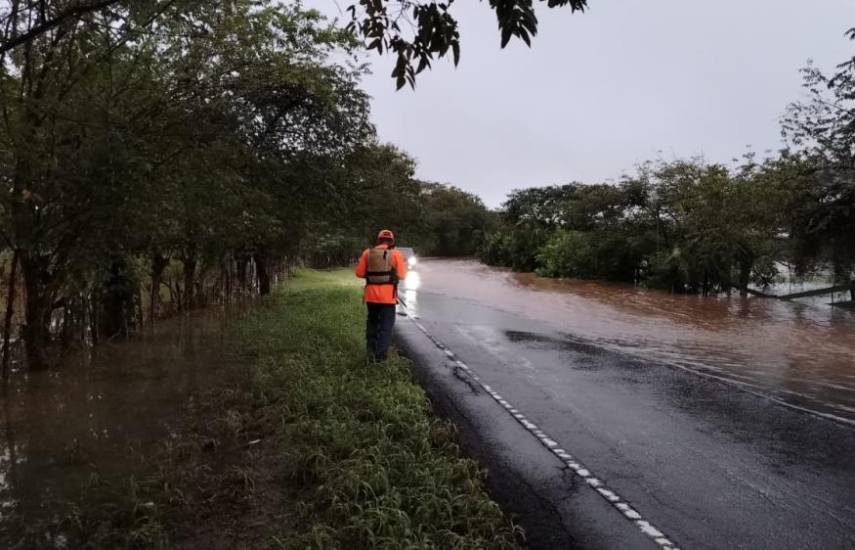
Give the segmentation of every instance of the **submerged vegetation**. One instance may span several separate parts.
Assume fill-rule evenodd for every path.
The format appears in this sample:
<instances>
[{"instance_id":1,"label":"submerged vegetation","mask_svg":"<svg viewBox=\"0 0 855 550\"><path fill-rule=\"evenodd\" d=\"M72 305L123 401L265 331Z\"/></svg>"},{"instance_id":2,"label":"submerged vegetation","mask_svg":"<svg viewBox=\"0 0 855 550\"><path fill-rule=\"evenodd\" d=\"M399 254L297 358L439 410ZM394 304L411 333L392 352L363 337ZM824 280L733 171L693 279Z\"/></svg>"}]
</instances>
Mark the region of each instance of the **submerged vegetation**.
<instances>
[{"instance_id":1,"label":"submerged vegetation","mask_svg":"<svg viewBox=\"0 0 855 550\"><path fill-rule=\"evenodd\" d=\"M193 395L180 419L169 419L175 433L145 457L138 448L128 459L125 469L107 476L96 466L77 492L53 496L64 501L39 504L40 512L0 523L0 542L4 547L135 548L383 548L516 549L521 534L486 493L481 470L475 462L462 456L453 425L433 416L424 392L412 381L409 361L394 354L386 364L367 364L365 357L360 290L350 270L327 272L302 270L238 322L232 339L237 348L227 376L208 389Z\"/></svg>"},{"instance_id":2,"label":"submerged vegetation","mask_svg":"<svg viewBox=\"0 0 855 550\"><path fill-rule=\"evenodd\" d=\"M619 185L569 185L518 191L509 197L502 215L505 227L490 236L481 254L488 263L504 265L553 277L600 278L646 284L679 292L708 293L734 289L745 290L750 283L766 281L774 276L775 262L787 257L789 244L781 235L787 223L787 202L807 180L806 171L797 161L770 162L745 168L735 175L722 166L693 161L645 165L635 177L627 177Z\"/></svg>"}]
</instances>

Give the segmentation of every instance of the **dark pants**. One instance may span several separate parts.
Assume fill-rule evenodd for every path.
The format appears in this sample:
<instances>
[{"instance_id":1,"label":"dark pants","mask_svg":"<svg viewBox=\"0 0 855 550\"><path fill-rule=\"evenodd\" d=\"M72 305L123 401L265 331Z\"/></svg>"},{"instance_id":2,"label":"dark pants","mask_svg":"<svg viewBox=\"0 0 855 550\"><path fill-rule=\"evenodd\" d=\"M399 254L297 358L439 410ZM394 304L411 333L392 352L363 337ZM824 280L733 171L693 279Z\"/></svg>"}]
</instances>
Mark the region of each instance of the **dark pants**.
<instances>
[{"instance_id":1,"label":"dark pants","mask_svg":"<svg viewBox=\"0 0 855 550\"><path fill-rule=\"evenodd\" d=\"M396 306L392 304L383 304L367 303L368 315L367 313L366 333L367 349L369 356L379 361L385 361L390 344L396 315Z\"/></svg>"}]
</instances>

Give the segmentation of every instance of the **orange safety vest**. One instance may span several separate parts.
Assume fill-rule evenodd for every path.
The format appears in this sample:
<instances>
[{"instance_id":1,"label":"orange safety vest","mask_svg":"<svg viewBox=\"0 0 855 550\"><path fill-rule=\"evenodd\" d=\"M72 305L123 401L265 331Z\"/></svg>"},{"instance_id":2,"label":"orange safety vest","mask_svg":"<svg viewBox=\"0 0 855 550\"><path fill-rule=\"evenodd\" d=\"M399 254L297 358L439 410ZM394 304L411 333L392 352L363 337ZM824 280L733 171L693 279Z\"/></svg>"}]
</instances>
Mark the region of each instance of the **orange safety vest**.
<instances>
[{"instance_id":1,"label":"orange safety vest","mask_svg":"<svg viewBox=\"0 0 855 550\"><path fill-rule=\"evenodd\" d=\"M397 303L397 282L407 277L407 264L399 251L385 244L381 244L371 249L366 249L361 256L355 270L356 277L366 279L366 285L364 291L364 299L365 303L388 304L393 305Z\"/></svg>"}]
</instances>

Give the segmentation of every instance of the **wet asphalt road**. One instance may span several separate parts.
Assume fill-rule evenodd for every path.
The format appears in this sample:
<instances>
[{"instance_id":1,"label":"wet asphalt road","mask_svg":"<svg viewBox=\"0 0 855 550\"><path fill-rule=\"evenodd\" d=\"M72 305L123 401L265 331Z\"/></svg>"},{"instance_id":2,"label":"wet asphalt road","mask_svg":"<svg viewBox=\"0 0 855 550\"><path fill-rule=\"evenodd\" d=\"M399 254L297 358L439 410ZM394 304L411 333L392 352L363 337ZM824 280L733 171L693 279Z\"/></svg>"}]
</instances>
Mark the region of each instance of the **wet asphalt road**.
<instances>
[{"instance_id":1,"label":"wet asphalt road","mask_svg":"<svg viewBox=\"0 0 855 550\"><path fill-rule=\"evenodd\" d=\"M708 379L661 364L607 350L532 317L500 309L501 305L462 299L434 292L425 284L418 293L416 310L422 327L453 352L483 381L575 458L679 548L855 549L855 428L792 409L723 382ZM461 423L465 446L488 466L492 488L503 505L519 517L533 547L656 548L655 542L570 470L452 362L410 321L400 318L398 332L405 350L418 362L418 375L441 411Z\"/></svg>"}]
</instances>

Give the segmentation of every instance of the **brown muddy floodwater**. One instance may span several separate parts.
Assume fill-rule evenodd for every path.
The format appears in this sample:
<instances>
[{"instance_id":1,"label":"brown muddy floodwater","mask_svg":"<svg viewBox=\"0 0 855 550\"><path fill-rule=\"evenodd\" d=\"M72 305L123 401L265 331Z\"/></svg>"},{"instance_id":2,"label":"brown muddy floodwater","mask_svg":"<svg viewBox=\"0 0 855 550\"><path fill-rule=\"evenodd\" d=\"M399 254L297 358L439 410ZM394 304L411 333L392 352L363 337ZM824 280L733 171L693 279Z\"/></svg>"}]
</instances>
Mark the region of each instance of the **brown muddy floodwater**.
<instances>
[{"instance_id":1,"label":"brown muddy floodwater","mask_svg":"<svg viewBox=\"0 0 855 550\"><path fill-rule=\"evenodd\" d=\"M212 309L159 323L156 328L127 342L102 344L89 352L67 359L64 364L48 372L15 373L0 397L3 422L0 434L0 546L12 517L44 520L56 511L57 503L70 497L91 479L123 480L152 466L148 462L155 449L176 435L177 423L193 396L233 375L239 362L230 327L236 314L219 308Z\"/></svg>"},{"instance_id":2,"label":"brown muddy floodwater","mask_svg":"<svg viewBox=\"0 0 855 550\"><path fill-rule=\"evenodd\" d=\"M708 297L678 295L624 285L588 281L547 279L488 267L473 261L425 260L418 265L420 303L428 302L430 292L472 300L547 323L561 331L605 347L660 361L727 380L793 405L855 421L855 314L816 300L808 303L788 302L764 298L732 296Z\"/></svg>"}]
</instances>

